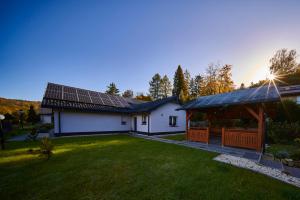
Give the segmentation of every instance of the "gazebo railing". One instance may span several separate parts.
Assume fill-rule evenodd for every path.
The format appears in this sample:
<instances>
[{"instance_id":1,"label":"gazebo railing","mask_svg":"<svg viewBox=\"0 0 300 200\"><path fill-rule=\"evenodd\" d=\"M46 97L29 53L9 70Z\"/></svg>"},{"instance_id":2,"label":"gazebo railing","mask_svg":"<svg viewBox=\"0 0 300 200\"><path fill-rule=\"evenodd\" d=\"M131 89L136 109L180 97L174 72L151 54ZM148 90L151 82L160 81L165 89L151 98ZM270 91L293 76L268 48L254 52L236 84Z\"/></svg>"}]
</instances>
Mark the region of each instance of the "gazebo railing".
<instances>
[{"instance_id":1,"label":"gazebo railing","mask_svg":"<svg viewBox=\"0 0 300 200\"><path fill-rule=\"evenodd\" d=\"M208 143L209 141L209 128L207 127L190 127L187 132L187 140L191 141L200 142Z\"/></svg>"},{"instance_id":2,"label":"gazebo railing","mask_svg":"<svg viewBox=\"0 0 300 200\"><path fill-rule=\"evenodd\" d=\"M259 150L258 139L258 129L248 129L250 130L244 129L228 129L222 128L222 145L225 146L239 147L251 149Z\"/></svg>"}]
</instances>

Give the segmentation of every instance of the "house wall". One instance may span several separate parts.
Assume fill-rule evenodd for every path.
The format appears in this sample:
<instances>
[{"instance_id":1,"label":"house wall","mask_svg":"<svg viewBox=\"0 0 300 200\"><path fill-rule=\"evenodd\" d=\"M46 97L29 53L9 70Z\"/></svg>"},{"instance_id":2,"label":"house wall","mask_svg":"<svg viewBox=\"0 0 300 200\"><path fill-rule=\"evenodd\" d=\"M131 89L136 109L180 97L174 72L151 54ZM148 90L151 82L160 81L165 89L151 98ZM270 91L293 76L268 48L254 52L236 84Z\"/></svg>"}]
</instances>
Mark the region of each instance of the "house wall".
<instances>
[{"instance_id":1,"label":"house wall","mask_svg":"<svg viewBox=\"0 0 300 200\"><path fill-rule=\"evenodd\" d=\"M88 132L110 132L127 131L131 131L131 117L128 115L115 114L97 113L85 113L65 112L60 112L61 128L61 133L65 133ZM59 133L59 129L58 112L54 112L54 119L55 133ZM126 121L126 125L121 125L122 119Z\"/></svg>"},{"instance_id":2,"label":"house wall","mask_svg":"<svg viewBox=\"0 0 300 200\"><path fill-rule=\"evenodd\" d=\"M299 106L300 104L300 96L289 96L281 98L284 100L290 100L296 102Z\"/></svg>"},{"instance_id":3,"label":"house wall","mask_svg":"<svg viewBox=\"0 0 300 200\"><path fill-rule=\"evenodd\" d=\"M134 117L137 117L137 132L139 132L148 133L148 117L150 116L147 116L146 124L142 124L142 115L136 115L132 116L132 119L131 130L134 130ZM150 121L151 119L151 118L149 119Z\"/></svg>"},{"instance_id":4,"label":"house wall","mask_svg":"<svg viewBox=\"0 0 300 200\"><path fill-rule=\"evenodd\" d=\"M150 119L150 131L153 135L153 133L166 132L184 132L186 128L186 123L185 125L186 119L186 112L182 110L178 111L175 110L180 107L180 105L175 103L168 103L151 112ZM169 126L169 116L177 116L177 124L175 127Z\"/></svg>"},{"instance_id":5,"label":"house wall","mask_svg":"<svg viewBox=\"0 0 300 200\"><path fill-rule=\"evenodd\" d=\"M45 124L52 123L52 116L50 115L40 115L41 121L44 125Z\"/></svg>"}]
</instances>

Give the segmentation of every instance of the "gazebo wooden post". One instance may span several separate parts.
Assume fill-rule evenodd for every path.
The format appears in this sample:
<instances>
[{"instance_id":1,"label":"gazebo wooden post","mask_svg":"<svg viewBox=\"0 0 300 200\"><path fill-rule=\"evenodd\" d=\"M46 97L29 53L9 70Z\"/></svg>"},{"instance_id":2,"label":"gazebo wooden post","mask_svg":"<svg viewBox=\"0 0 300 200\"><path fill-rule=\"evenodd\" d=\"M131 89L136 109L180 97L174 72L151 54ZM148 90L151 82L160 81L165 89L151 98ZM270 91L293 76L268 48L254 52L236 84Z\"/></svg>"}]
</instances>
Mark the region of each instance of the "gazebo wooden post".
<instances>
[{"instance_id":1,"label":"gazebo wooden post","mask_svg":"<svg viewBox=\"0 0 300 200\"><path fill-rule=\"evenodd\" d=\"M224 147L225 137L225 129L226 128L222 127L222 147Z\"/></svg>"},{"instance_id":2,"label":"gazebo wooden post","mask_svg":"<svg viewBox=\"0 0 300 200\"><path fill-rule=\"evenodd\" d=\"M261 151L262 149L263 140L264 134L264 113L263 106L261 105L259 105L258 121L258 142L257 151Z\"/></svg>"},{"instance_id":3,"label":"gazebo wooden post","mask_svg":"<svg viewBox=\"0 0 300 200\"><path fill-rule=\"evenodd\" d=\"M190 139L189 138L189 121L188 123L189 119L189 110L186 110L186 140Z\"/></svg>"}]
</instances>

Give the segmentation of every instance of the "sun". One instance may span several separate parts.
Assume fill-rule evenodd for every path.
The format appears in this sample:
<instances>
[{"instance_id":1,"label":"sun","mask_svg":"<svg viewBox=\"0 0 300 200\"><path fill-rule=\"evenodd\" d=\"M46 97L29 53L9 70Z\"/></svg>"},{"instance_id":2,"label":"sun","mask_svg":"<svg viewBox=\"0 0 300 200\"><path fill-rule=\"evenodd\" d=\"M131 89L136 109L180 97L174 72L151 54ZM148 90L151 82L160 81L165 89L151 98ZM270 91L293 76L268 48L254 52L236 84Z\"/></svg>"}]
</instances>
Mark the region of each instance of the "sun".
<instances>
[{"instance_id":1,"label":"sun","mask_svg":"<svg viewBox=\"0 0 300 200\"><path fill-rule=\"evenodd\" d=\"M271 73L267 75L267 79L271 80L271 81L275 79L277 77L273 74Z\"/></svg>"}]
</instances>

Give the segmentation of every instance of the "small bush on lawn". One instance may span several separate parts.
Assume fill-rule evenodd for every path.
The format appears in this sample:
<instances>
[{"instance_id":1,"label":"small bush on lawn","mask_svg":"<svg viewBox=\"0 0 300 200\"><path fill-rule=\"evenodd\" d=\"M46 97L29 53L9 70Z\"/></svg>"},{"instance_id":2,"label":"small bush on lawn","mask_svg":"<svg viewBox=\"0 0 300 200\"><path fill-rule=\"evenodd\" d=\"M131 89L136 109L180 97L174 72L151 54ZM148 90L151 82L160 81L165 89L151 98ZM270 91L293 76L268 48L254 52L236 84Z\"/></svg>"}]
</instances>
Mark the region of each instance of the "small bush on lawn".
<instances>
[{"instance_id":1,"label":"small bush on lawn","mask_svg":"<svg viewBox=\"0 0 300 200\"><path fill-rule=\"evenodd\" d=\"M53 152L54 145L53 145L51 140L47 137L43 137L45 138L42 138L40 146L40 152L42 156L46 156L47 158L48 161L51 156L52 156Z\"/></svg>"},{"instance_id":2,"label":"small bush on lawn","mask_svg":"<svg viewBox=\"0 0 300 200\"><path fill-rule=\"evenodd\" d=\"M36 140L37 136L38 136L38 132L36 128L32 128L30 133L29 133L27 137L28 137L29 140L34 140L32 141Z\"/></svg>"}]
</instances>

